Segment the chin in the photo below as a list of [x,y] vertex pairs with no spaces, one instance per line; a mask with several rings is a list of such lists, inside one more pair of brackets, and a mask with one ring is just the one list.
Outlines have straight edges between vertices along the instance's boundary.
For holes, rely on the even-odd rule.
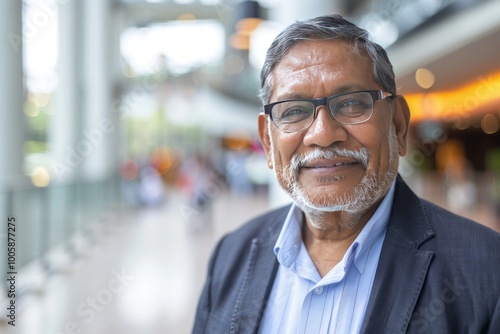
[[323,196],[319,198],[316,196],[309,196],[302,191],[291,195],[297,205],[307,212],[345,212],[355,214],[363,212],[373,204],[365,201],[350,194],[345,194],[340,198],[337,196]]
[[364,176],[360,183],[351,187],[346,190],[334,189],[329,193],[325,186],[314,190],[326,192],[324,194],[320,194],[309,191],[296,182],[284,188],[289,194],[297,205],[304,211],[310,213],[343,212],[355,215],[361,215],[379,202],[387,192],[394,178],[387,176],[381,180],[375,177]]

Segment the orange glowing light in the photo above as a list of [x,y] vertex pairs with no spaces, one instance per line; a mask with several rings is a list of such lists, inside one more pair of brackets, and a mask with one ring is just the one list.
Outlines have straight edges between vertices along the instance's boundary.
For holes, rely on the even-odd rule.
[[476,80],[453,90],[443,91],[436,91],[423,94],[409,94],[405,96],[411,111],[411,121],[416,122],[427,120],[450,120],[482,112],[500,105],[500,71],[480,77]]
[[31,180],[33,184],[37,187],[47,187],[49,184],[51,179],[50,174],[46,168],[41,166],[39,166],[35,168],[31,174]]
[[169,148],[165,147],[158,147],[153,150],[150,156],[150,162],[151,166],[157,170],[160,175],[164,175],[169,171],[172,166],[174,159],[172,152]]
[[246,34],[243,34],[239,32],[235,32],[230,36],[229,41],[230,45],[235,49],[240,50],[249,50],[250,46],[250,36]]
[[240,33],[249,36],[255,31],[262,21],[262,19],[258,18],[246,18],[239,20],[236,25],[236,30]]

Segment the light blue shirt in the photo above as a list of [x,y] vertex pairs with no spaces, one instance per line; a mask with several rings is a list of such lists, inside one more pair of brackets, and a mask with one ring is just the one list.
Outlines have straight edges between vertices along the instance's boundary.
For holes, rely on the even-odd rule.
[[260,334],[299,333],[315,334],[326,333],[335,334],[359,333],[363,321],[390,215],[394,196],[395,183],[394,183],[374,214],[348,249],[343,258],[331,271],[321,278],[306,249],[302,240],[301,228],[303,223],[303,212],[293,204],[275,245],[274,251],[280,264],[263,317],[259,332]]

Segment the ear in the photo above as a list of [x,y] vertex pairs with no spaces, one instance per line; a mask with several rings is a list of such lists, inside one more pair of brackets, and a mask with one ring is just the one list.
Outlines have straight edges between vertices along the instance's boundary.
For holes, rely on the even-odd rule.
[[269,117],[267,115],[263,114],[259,114],[258,119],[258,132],[260,140],[267,158],[267,162],[270,169],[272,169],[273,165],[271,155],[271,138],[269,137],[268,126]]
[[395,127],[399,150],[398,151],[400,156],[404,156],[407,152],[407,139],[409,127],[410,117],[410,111],[407,103],[404,97],[400,95],[398,95],[393,98],[394,107],[393,120]]

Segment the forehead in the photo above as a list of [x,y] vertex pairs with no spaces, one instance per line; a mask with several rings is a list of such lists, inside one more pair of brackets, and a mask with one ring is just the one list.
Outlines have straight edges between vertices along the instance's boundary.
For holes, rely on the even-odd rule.
[[289,51],[275,67],[272,73],[274,81],[271,94],[271,100],[281,100],[286,98],[303,97],[322,97],[339,92],[357,89],[377,88],[373,75],[371,60],[367,53],[361,48],[356,52],[353,44],[343,40],[314,40],[300,42],[293,46]]

